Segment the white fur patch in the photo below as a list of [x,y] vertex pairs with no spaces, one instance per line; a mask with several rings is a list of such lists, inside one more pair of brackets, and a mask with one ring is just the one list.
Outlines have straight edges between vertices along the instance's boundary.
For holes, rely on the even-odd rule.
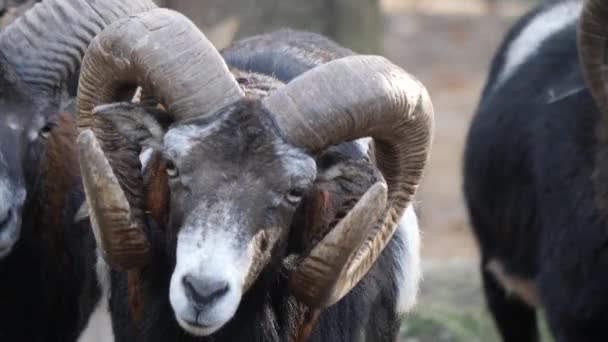
[[33,128],[31,129],[27,132],[27,136],[30,142],[32,142],[38,139],[39,137],[39,133],[40,129],[42,129],[45,124],[45,120],[42,116],[38,116],[34,118],[33,123]]
[[146,149],[141,152],[143,153],[140,153],[139,157],[142,169],[142,173],[150,161],[152,157],[154,150],[151,148],[146,148]]
[[341,164],[336,164],[325,170],[323,170],[323,172],[318,175],[318,180],[327,181],[335,179],[343,175],[343,165]]
[[399,223],[399,227],[396,233],[402,238],[403,246],[396,261],[399,263],[399,272],[397,281],[398,285],[397,306],[396,310],[398,314],[402,314],[406,313],[413,308],[416,303],[420,282],[422,275],[420,257],[420,236],[418,220],[412,204],[406,210]]
[[580,14],[583,3],[582,1],[566,1],[560,2],[536,15],[510,44],[507,49],[505,62],[499,75],[495,87],[496,87],[511,77],[520,66],[532,55],[536,52],[543,42],[559,31],[576,21]]
[[16,131],[22,131],[23,129],[23,128],[17,119],[13,114],[6,119],[7,121],[7,125],[11,130]]
[[[176,266],[171,278],[170,291],[170,301],[179,324],[187,331],[194,335],[203,336],[211,334],[219,329],[233,317],[240,303],[244,282],[252,263],[252,250],[244,248],[238,236],[240,229],[239,223],[235,221],[232,210],[222,203],[216,209],[195,211],[197,217],[190,217],[178,235],[176,258]],[[183,283],[183,279],[186,275],[209,281],[222,281],[228,284],[228,292],[203,310],[196,310],[188,298]],[[194,326],[186,321],[196,321],[201,326]]]
[[490,260],[486,266],[487,269],[493,274],[496,279],[502,286],[508,294],[515,295],[529,305],[536,308],[540,303],[537,286],[534,280],[525,278],[507,273],[502,263],[497,260]]
[[38,131],[32,130],[31,129],[28,133],[28,138],[31,143],[37,139],[38,139],[39,135]]
[[360,148],[362,153],[365,154],[367,154],[369,149],[369,146],[372,140],[371,138],[367,137],[366,138],[362,138],[355,141]]
[[138,104],[142,103],[141,102],[142,91],[143,91],[142,87],[137,87],[135,92],[131,100],[131,103]]
[[98,252],[96,269],[97,277],[101,290],[101,294],[100,299],[90,317],[87,325],[78,339],[78,342],[110,342],[115,341],[109,309],[109,302],[111,283],[109,268],[99,253]]
[[195,125],[181,125],[171,129],[164,135],[164,147],[168,154],[173,158],[180,158],[184,156],[190,155],[190,151],[202,140],[219,129],[222,120],[220,119],[212,122],[205,126]]

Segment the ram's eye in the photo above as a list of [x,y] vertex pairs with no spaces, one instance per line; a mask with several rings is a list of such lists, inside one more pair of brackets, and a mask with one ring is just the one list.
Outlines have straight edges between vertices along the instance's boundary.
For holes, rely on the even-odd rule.
[[167,174],[170,178],[174,178],[178,176],[179,174],[178,170],[176,166],[173,161],[169,160],[167,160],[166,163],[166,170]]
[[292,189],[287,193],[285,197],[288,202],[293,205],[297,205],[302,199],[304,195],[304,190],[303,190],[299,188],[296,188]]
[[46,125],[41,128],[39,132],[39,136],[44,139],[48,139],[52,130],[55,125],[51,123],[47,123]]

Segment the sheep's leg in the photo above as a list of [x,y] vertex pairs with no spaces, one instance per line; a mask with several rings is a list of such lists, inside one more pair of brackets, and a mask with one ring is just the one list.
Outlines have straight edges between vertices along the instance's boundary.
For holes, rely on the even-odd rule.
[[482,262],[481,268],[484,290],[488,306],[496,323],[497,327],[504,342],[535,342],[539,341],[535,308],[531,307],[516,296],[509,294],[502,286],[491,272],[487,268],[486,262]]

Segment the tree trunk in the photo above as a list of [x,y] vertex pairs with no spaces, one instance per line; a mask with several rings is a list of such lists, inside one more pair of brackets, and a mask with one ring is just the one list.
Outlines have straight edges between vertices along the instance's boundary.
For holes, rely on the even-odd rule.
[[360,53],[381,53],[383,41],[382,28],[382,19],[379,0],[156,0],[161,6],[171,8],[185,14],[199,26],[219,48],[226,46],[233,39],[237,39],[282,28],[289,28],[317,32],[325,35],[335,40],[339,43]]

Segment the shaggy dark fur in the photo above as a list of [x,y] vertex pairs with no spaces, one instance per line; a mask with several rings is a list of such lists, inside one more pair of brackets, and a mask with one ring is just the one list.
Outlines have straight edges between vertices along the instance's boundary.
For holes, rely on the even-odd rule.
[[470,130],[465,154],[464,189],[471,220],[482,254],[481,270],[488,304],[505,341],[538,341],[535,309],[525,303],[515,294],[508,294],[487,267],[491,260],[502,263],[506,272],[521,279],[534,282],[554,335],[558,341],[608,341],[606,326],[608,322],[608,228],[605,216],[595,200],[597,194],[592,179],[598,145],[595,133],[599,115],[596,105],[585,86],[577,55],[575,24],[555,33],[502,84],[495,88],[497,74],[504,65],[504,56],[507,46],[529,21],[533,14],[552,5],[556,1],[544,5],[515,25],[494,59],[488,81]]

